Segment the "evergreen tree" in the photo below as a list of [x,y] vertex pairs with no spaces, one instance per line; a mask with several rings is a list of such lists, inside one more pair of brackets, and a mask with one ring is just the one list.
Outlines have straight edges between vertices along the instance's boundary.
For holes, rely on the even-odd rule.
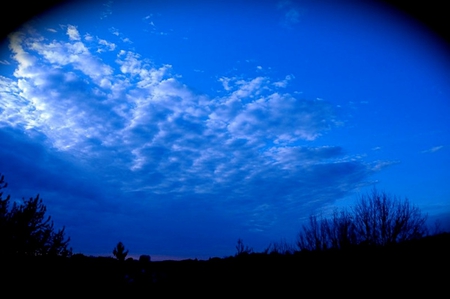
[[[46,215],[46,207],[38,194],[36,197],[25,200],[20,204],[15,201],[10,209],[10,195],[3,199],[3,192],[0,192],[0,239],[2,244],[0,251],[1,255],[10,254],[33,256],[67,256],[71,255],[71,249],[67,248],[70,238],[65,238],[64,228],[55,231],[51,217]],[[0,177],[0,189],[4,189],[7,185],[4,181],[4,176]]]
[[124,261],[129,251],[124,249],[126,248],[122,242],[119,242],[113,250],[113,255],[120,261]]

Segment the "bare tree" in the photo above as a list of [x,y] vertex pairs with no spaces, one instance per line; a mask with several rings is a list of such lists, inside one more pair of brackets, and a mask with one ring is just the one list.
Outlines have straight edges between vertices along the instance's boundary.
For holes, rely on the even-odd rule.
[[302,226],[302,230],[299,234],[297,244],[300,250],[324,250],[330,248],[330,240],[327,234],[328,229],[328,220],[320,216],[310,215],[308,224]]
[[355,245],[357,241],[356,239],[352,215],[347,210],[339,211],[335,209],[330,219],[320,216],[320,217],[313,215],[310,216],[308,224],[303,226],[301,231],[298,236],[297,245],[300,250],[315,250],[340,249]]
[[420,209],[410,203],[408,199],[401,200],[384,192],[380,192],[373,188],[372,193],[362,196],[353,209],[354,219],[355,231],[360,243],[364,243],[370,245],[385,245],[423,237],[427,232],[425,223],[428,216],[422,216]]
[[420,209],[409,202],[408,199],[401,200],[395,197],[373,189],[371,193],[361,197],[354,207],[349,210],[335,210],[330,219],[312,215],[309,219],[309,223],[303,226],[298,236],[297,246],[302,250],[314,250],[341,249],[360,244],[373,245],[386,245],[422,237],[427,234],[427,229],[425,224],[427,216],[422,216]]

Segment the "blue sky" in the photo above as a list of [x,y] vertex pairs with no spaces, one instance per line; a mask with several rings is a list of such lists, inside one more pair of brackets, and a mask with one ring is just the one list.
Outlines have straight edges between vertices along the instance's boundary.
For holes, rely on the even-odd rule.
[[376,2],[363,4],[353,1],[266,1],[262,4],[251,1],[194,1],[188,4],[178,1],[107,1],[90,3],[76,2],[39,16],[10,35],[0,50],[0,171],[9,183],[7,191],[15,200],[40,194],[57,226],[65,226],[74,251],[90,255],[110,255],[118,241],[122,241],[133,256],[149,254],[154,258],[204,258],[233,255],[238,237],[258,252],[278,240],[294,241],[303,222],[310,214],[329,213],[334,207],[346,207],[374,186],[398,197],[407,197],[432,219],[439,218],[445,225],[450,214],[450,133],[450,61],[445,43],[414,19]]

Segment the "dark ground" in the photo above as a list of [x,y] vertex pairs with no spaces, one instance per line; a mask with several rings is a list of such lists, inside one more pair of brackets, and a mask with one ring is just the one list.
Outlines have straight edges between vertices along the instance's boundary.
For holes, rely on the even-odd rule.
[[272,254],[252,254],[226,258],[214,258],[207,261],[186,260],[182,261],[142,262],[131,260],[120,262],[112,258],[75,255],[70,258],[4,258],[1,262],[1,290],[9,294],[6,298],[10,298],[25,294],[42,295],[53,298],[71,295],[122,295],[128,298],[164,297],[172,295],[195,295],[205,297],[256,295],[274,294],[277,298],[288,297],[333,295],[351,297],[365,297],[377,295],[396,295],[400,296],[425,294],[429,297],[448,295],[450,288],[450,233],[446,233],[389,247],[372,249],[360,247],[344,251],[312,252],[303,252],[290,255]]

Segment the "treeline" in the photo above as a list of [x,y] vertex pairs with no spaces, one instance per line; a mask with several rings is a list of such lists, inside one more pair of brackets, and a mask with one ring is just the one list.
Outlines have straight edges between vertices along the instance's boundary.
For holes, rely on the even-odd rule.
[[[362,196],[353,207],[334,211],[329,215],[311,216],[308,223],[299,230],[296,242],[292,244],[285,241],[271,243],[264,251],[258,253],[238,239],[235,255],[222,258],[212,258],[206,261],[191,260],[179,261],[150,262],[150,256],[142,255],[139,261],[127,257],[128,251],[120,241],[112,251],[113,257],[88,257],[81,254],[73,254],[68,246],[70,239],[65,236],[64,229],[55,230],[50,217],[45,215],[46,208],[39,196],[11,205],[9,196],[3,197],[2,189],[8,186],[1,175],[0,180],[0,266],[3,284],[12,286],[18,282],[35,290],[43,289],[50,284],[82,293],[89,289],[104,292],[108,290],[113,292],[121,291],[153,294],[163,290],[166,295],[182,286],[198,292],[205,291],[208,286],[223,291],[238,290],[242,287],[249,289],[261,288],[265,290],[283,287],[286,291],[300,286],[308,286],[319,283],[334,288],[340,288],[344,285],[356,285],[372,288],[375,284],[380,291],[399,285],[399,276],[410,284],[438,288],[437,283],[448,278],[435,268],[445,269],[449,267],[450,233],[433,234],[426,228],[426,216],[406,199],[402,200],[374,189],[370,194]],[[15,290],[17,294],[27,290],[20,287]]]
[[428,295],[438,291],[447,291],[450,244],[450,234],[445,233],[382,247],[357,247],[346,250],[304,251],[297,251],[292,254],[262,253],[243,254],[222,258],[212,258],[208,260],[195,260],[148,262],[129,259],[123,261],[110,257],[88,257],[81,254],[75,254],[69,258],[52,258],[43,256],[1,260],[2,285],[10,287],[16,284],[22,286],[15,289],[17,295],[33,289],[34,294],[45,293],[50,289],[69,290],[71,295],[97,292],[103,294],[124,292],[130,297],[137,295],[172,295],[177,296],[190,294],[211,296],[240,294],[245,291],[252,295],[275,291],[278,296],[287,295],[291,292],[309,292],[313,290],[318,294],[352,294],[357,297],[362,293],[372,295],[376,294],[383,295],[387,293],[399,295],[414,294],[419,291],[426,291]]

